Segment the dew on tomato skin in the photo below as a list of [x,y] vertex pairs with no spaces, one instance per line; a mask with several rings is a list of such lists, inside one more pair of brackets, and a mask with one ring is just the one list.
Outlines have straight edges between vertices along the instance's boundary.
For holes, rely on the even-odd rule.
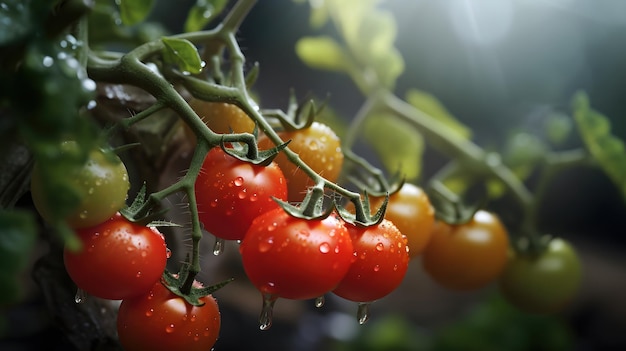
[[195,322],[197,318],[196,315],[192,315],[190,319],[191,322]]
[[393,271],[397,271],[398,269],[398,265],[396,264],[394,264],[393,269]]
[[243,185],[244,181],[245,180],[241,177],[238,177],[233,180],[233,184],[238,187]]
[[88,212],[86,211],[82,211],[79,215],[80,218],[82,219],[86,219],[88,215]]
[[380,243],[377,243],[375,247],[377,252],[378,251],[380,252],[384,250],[384,244],[379,242]]
[[338,254],[340,252],[340,248],[339,246],[335,246],[334,252],[336,253],[334,254]]
[[247,196],[247,189],[244,189],[238,192],[238,198],[241,199],[245,199]]
[[148,257],[147,256],[148,254],[145,250],[140,252],[142,253],[140,254],[142,258]]
[[380,265],[376,264],[373,269],[375,273],[376,272],[380,271]]
[[316,308],[320,308],[324,306],[325,302],[325,298],[323,295],[318,297],[315,300],[315,306]]
[[324,254],[328,253],[330,250],[330,245],[328,243],[324,242],[319,245],[319,251]]
[[137,248],[134,246],[127,246],[126,250],[129,252],[132,252],[136,250]]
[[136,277],[139,278],[142,276],[142,272],[140,271],[139,270],[136,274]]
[[267,231],[269,232],[273,231],[277,228],[277,224],[278,223],[274,222],[272,224],[267,227]]
[[151,308],[149,310],[145,312],[145,316],[147,317],[151,317],[153,314],[154,310],[155,309]]
[[217,207],[218,203],[218,199],[213,199],[213,201],[211,201],[209,205],[214,208]]
[[257,193],[253,193],[249,198],[249,201],[254,202],[256,202],[258,199],[258,195]]
[[175,326],[174,324],[170,324],[165,327],[165,332],[169,334],[169,333],[173,333],[174,331]]
[[259,252],[264,253],[270,250],[272,247],[274,243],[274,239],[273,236],[259,242],[258,247]]

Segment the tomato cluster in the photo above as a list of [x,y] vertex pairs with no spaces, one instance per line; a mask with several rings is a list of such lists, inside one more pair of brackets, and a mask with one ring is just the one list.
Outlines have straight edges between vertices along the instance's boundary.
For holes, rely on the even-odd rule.
[[[79,289],[76,301],[81,302],[85,293],[98,298],[122,301],[117,320],[120,342],[125,350],[169,350],[181,348],[188,350],[209,350],[216,341],[220,326],[220,316],[216,301],[209,295],[201,298],[202,306],[191,305],[168,289],[161,280],[170,253],[163,236],[156,228],[132,222],[119,212],[125,204],[129,185],[128,174],[119,157],[112,152],[97,149],[91,151],[84,163],[69,170],[69,178],[74,189],[80,196],[79,203],[62,221],[75,230],[81,246],[78,250],[66,247],[64,251],[64,262],[67,272]],[[49,195],[42,186],[43,176],[36,163],[31,183],[31,193],[36,206],[44,220],[53,223],[58,220],[49,208]],[[72,141],[61,146],[61,151],[70,152],[77,146]]]

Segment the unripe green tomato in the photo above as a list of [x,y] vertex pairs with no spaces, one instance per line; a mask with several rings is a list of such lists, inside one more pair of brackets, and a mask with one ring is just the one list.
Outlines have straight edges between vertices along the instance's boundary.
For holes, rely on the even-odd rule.
[[574,249],[568,241],[556,237],[550,241],[546,250],[537,255],[525,255],[513,253],[504,271],[499,280],[499,288],[504,297],[512,304],[522,310],[530,313],[545,314],[557,312],[562,309],[575,297],[581,282],[581,263]]
[[[127,171],[123,163],[115,153],[94,148],[89,154],[84,164],[67,169],[65,182],[76,192],[80,199],[79,203],[64,220],[72,228],[85,228],[100,224],[111,217],[124,206],[130,185]],[[49,176],[42,173],[41,167],[36,163],[33,170],[31,182],[31,194],[35,207],[45,221],[52,223],[56,220],[54,213],[49,206],[53,202],[55,194],[46,192],[43,185],[43,177]],[[64,142],[61,148],[63,152],[69,152],[76,146],[74,142]]]

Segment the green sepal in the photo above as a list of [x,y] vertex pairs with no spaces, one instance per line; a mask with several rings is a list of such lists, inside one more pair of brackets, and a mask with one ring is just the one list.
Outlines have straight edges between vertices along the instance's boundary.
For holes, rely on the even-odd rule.
[[[269,166],[278,154],[291,142],[291,139],[281,144],[266,150],[256,150],[256,153],[252,152],[249,145],[245,143],[236,143],[228,142],[232,146],[228,147],[226,145],[227,143],[223,141],[219,145],[225,153],[242,161],[261,166]],[[255,125],[255,133],[257,129]]]
[[351,199],[351,201],[355,207],[355,215],[337,203],[335,203],[335,207],[339,215],[343,220],[356,226],[365,227],[377,225],[381,223],[384,218],[389,198],[389,194],[385,192],[385,198],[381,206],[377,209],[376,213],[372,215],[371,212],[370,196],[365,189],[363,196],[363,200],[359,199]]
[[194,306],[202,306],[205,304],[199,299],[211,294],[225,286],[234,280],[234,278],[232,278],[210,286],[200,288],[192,286],[188,293],[183,292],[183,286],[189,277],[189,269],[190,265],[188,262],[184,262],[181,267],[180,271],[176,274],[171,273],[166,270],[163,274],[162,279],[162,284],[174,294],[186,300],[185,301]]
[[477,183],[472,190],[476,192],[475,196],[468,191],[460,195],[452,192],[441,182],[436,180],[431,182],[425,190],[435,210],[435,215],[437,219],[446,223],[456,225],[467,223],[471,221],[477,211],[483,208],[487,199],[487,187],[485,183]]
[[119,212],[128,220],[139,225],[154,227],[161,227],[165,226],[174,227],[180,227],[180,225],[170,222],[160,220],[168,210],[166,208],[155,210],[151,207],[147,207],[146,194],[146,186],[145,181],[131,204],[131,205],[123,207]]
[[328,217],[335,209],[335,205],[333,201],[328,207],[324,208],[324,189],[323,182],[320,182],[309,190],[300,205],[294,205],[280,199],[273,197],[273,200],[278,203],[281,208],[287,213],[292,216],[298,218],[310,220],[322,220]]

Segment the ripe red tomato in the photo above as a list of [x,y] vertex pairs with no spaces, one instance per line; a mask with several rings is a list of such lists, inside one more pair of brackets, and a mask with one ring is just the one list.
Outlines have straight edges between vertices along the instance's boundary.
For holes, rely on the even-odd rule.
[[120,343],[125,351],[169,351],[174,350],[197,351],[204,351],[211,350],[219,335],[221,320],[217,302],[211,295],[200,298],[204,305],[200,306],[192,306],[182,298],[172,293],[160,281],[155,283],[151,289],[139,297],[123,300],[120,306],[117,319],[117,329]]
[[533,313],[554,313],[564,308],[574,297],[579,288],[581,281],[581,263],[574,249],[568,241],[559,238],[551,239],[546,250],[536,255],[513,253],[503,273],[499,279],[499,287],[501,292],[508,301],[522,310]]
[[433,231],[432,237],[423,254],[423,264],[426,271],[435,281],[444,287],[454,290],[471,290],[480,288],[495,280],[501,273],[506,265],[509,246],[508,234],[505,228],[496,215],[487,211],[479,210],[469,222],[458,225],[452,225],[441,222],[436,222]]
[[[126,168],[117,155],[111,152],[95,149],[90,152],[87,160],[83,165],[67,170],[66,178],[72,188],[77,192],[81,199],[78,205],[66,219],[67,224],[73,228],[84,228],[96,225],[108,219],[124,206],[130,185]],[[52,223],[55,219],[49,206],[51,194],[46,193],[43,188],[43,179],[46,175],[41,173],[39,165],[35,164],[32,175],[31,184],[31,193],[35,207],[45,221]],[[63,153],[70,153],[79,146],[73,141],[67,141],[60,146]]]
[[348,270],[354,258],[352,242],[343,221],[333,215],[326,218],[309,220],[293,217],[280,208],[259,216],[253,223],[240,247],[244,269],[251,282],[265,295],[295,299],[310,299],[319,297],[337,286]]
[[151,288],[154,283],[159,280],[165,268],[167,257],[167,248],[163,236],[154,228],[145,227],[131,222],[118,213],[108,220],[96,226],[78,230],[77,234],[83,245],[81,252],[74,252],[64,249],[64,262],[68,273],[77,286],[86,292],[94,296],[106,299],[117,300],[133,297],[144,293]]
[[398,287],[402,281],[408,268],[409,257],[406,237],[397,229],[393,223],[384,219],[380,224],[368,227],[360,227],[348,224],[347,226],[353,244],[355,260],[352,264],[347,274],[333,291],[336,295],[352,301],[361,302],[370,302],[386,296]]
[[[278,132],[283,141],[291,140],[288,146],[291,150],[299,155],[300,159],[304,162],[316,172],[330,181],[334,182],[338,179],[343,163],[344,156],[341,150],[340,141],[336,134],[327,126],[321,123],[314,122],[310,127],[302,130]],[[287,180],[288,192],[288,200],[291,202],[299,202],[303,200],[306,194],[307,190],[315,184],[299,167],[288,160],[284,153],[280,153],[276,158],[275,161],[282,170]],[[264,135],[259,138],[258,143],[260,149],[269,149],[275,145]]]
[[[400,190],[396,192],[389,197],[388,204],[386,209],[385,218],[391,221],[408,239],[409,253],[411,258],[415,257],[421,254],[430,240],[434,221],[434,209],[426,193],[418,186],[408,183],[404,183]],[[371,198],[370,202],[372,209],[378,209],[383,202],[385,198]]]
[[195,187],[195,192],[200,220],[203,224],[205,229],[217,237],[229,240],[242,240],[254,219],[261,214],[280,207],[272,198],[273,197],[284,200],[287,196],[286,182],[280,169],[275,163],[265,166],[255,165],[238,159],[227,154],[221,148],[217,147],[211,150],[205,159],[200,173],[196,180]]

